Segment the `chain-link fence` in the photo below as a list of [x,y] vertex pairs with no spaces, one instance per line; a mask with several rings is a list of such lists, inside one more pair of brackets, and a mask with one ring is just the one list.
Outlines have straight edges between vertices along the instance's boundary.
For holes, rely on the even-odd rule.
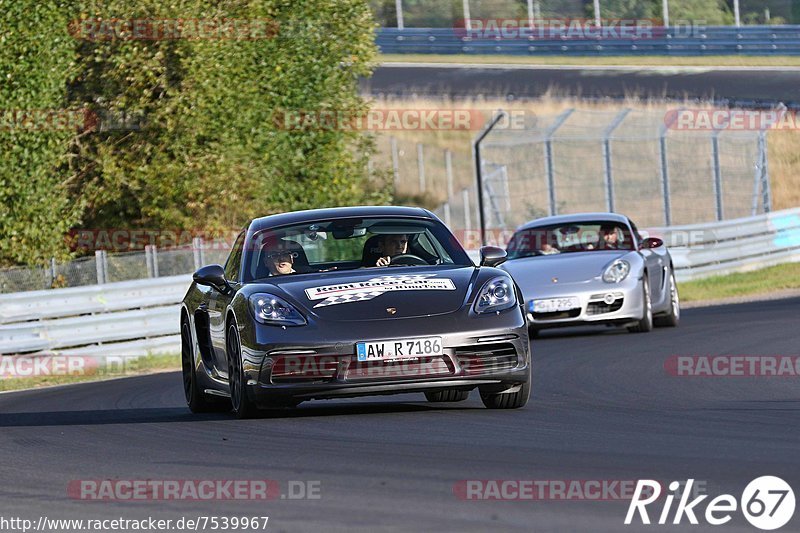
[[79,258],[68,262],[58,263],[53,259],[47,267],[21,267],[0,270],[0,293],[8,293],[99,284],[132,280],[188,274],[207,264],[223,264],[227,258],[230,248],[230,243],[222,241],[208,242],[198,238],[190,245],[160,249],[153,245],[146,247],[144,251],[122,252],[111,253],[103,250],[96,251],[94,256]]
[[[489,134],[481,148],[486,228],[510,230],[531,219],[557,214],[605,211],[625,213],[642,227],[681,225],[750,216],[771,210],[771,203],[765,130],[757,128],[702,127],[702,119],[677,125],[678,114],[654,110],[586,111],[571,109],[554,116],[540,116],[534,124],[528,123],[523,129],[501,128]],[[422,194],[430,201],[442,199],[436,212],[455,230],[477,229],[479,225],[473,158],[470,150],[451,151],[390,138],[384,151],[395,169],[395,187],[405,198],[413,198]]]

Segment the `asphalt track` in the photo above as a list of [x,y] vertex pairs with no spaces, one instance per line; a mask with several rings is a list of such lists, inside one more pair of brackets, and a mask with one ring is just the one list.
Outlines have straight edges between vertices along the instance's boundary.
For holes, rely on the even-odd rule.
[[705,100],[748,106],[768,105],[775,102],[783,102],[792,108],[800,104],[800,69],[792,68],[631,67],[543,67],[506,65],[402,64],[385,64],[377,68],[370,79],[361,81],[361,92],[375,96],[408,97],[414,95],[435,98],[474,98],[478,97],[535,98],[546,94],[594,99],[635,97],[648,99]]
[[[708,494],[739,494],[752,478],[776,474],[800,490],[800,383],[797,378],[692,378],[668,376],[663,367],[671,355],[798,355],[798,298],[686,310],[681,327],[642,334],[578,329],[546,333],[534,343],[534,391],[531,403],[520,411],[485,411],[474,393],[464,404],[426,404],[420,395],[312,402],[292,411],[268,412],[259,420],[237,421],[224,414],[192,416],[184,406],[179,373],[172,373],[0,395],[0,516],[31,518],[176,518],[203,515],[270,516],[269,531],[718,531],[755,531],[738,512],[731,523],[721,527],[623,526],[627,503],[618,501],[464,501],[454,496],[454,483],[469,479],[608,480],[660,479],[665,481],[692,478],[705,481]],[[284,491],[288,480],[320,481],[321,499],[256,502],[85,502],[66,497],[70,479],[135,479],[275,479]],[[782,531],[800,530],[800,510]]]

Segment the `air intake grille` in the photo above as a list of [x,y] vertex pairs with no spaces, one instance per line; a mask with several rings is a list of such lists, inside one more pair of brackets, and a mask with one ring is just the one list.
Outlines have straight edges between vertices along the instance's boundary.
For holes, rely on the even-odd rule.
[[518,357],[515,348],[512,344],[504,343],[506,344],[490,344],[456,348],[455,354],[464,374],[471,375],[482,374],[486,374],[510,370],[516,367],[518,363]]

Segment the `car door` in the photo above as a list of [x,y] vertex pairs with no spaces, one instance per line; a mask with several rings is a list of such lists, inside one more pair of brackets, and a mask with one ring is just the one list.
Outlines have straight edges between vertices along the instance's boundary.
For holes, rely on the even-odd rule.
[[644,241],[633,221],[629,220],[630,226],[637,241],[637,246],[642,257],[643,257],[648,274],[650,292],[653,303],[658,306],[661,301],[664,292],[663,285],[665,280],[664,273],[665,269],[664,254],[652,249],[643,247]]
[[210,335],[215,357],[214,363],[220,378],[227,379],[228,369],[226,343],[226,326],[225,321],[227,308],[240,286],[240,276],[243,246],[246,232],[242,232],[237,238],[227,260],[224,268],[225,276],[230,288],[225,292],[215,291],[209,296],[208,310]]

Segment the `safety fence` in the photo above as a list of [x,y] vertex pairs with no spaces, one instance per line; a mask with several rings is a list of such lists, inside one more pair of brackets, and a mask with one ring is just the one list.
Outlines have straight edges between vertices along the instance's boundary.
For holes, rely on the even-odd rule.
[[668,55],[683,56],[726,55],[800,55],[800,25],[766,26],[710,26],[706,27],[674,25],[668,28],[652,28],[649,33],[629,37],[609,36],[609,32],[594,32],[596,37],[582,33],[576,38],[567,25],[563,30],[547,28],[546,36],[540,36],[536,31],[530,32],[515,30],[512,35],[500,29],[467,31],[463,27],[445,28],[382,28],[377,32],[376,41],[382,53],[391,54],[491,54],[545,56],[549,55],[604,56]]
[[[179,325],[180,303],[191,282],[190,276],[168,277],[81,287],[0,295],[0,354],[37,353],[61,353],[73,355],[141,355],[155,353],[177,353],[180,348]],[[649,235],[662,237],[670,248],[679,282],[713,275],[753,269],[790,261],[800,261],[800,208],[729,221],[645,230]],[[470,257],[477,258],[477,250],[471,250]]]

